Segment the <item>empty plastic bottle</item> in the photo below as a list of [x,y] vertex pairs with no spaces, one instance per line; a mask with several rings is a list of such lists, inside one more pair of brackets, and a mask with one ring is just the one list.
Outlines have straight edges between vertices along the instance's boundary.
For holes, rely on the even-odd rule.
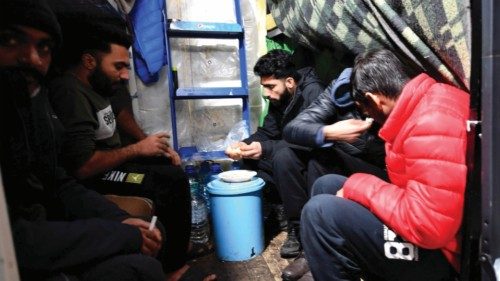
[[210,169],[212,162],[211,160],[205,160],[200,164],[199,175],[198,174],[199,178],[200,189],[205,200],[207,206],[207,210],[209,214],[210,212],[210,197],[207,188],[208,183],[211,181],[211,173]]
[[221,164],[216,162],[213,162],[210,167],[211,173],[211,181],[217,179],[218,179],[218,174],[223,172],[222,167],[221,169]]
[[230,166],[230,170],[240,170],[241,168],[241,163],[238,161],[233,161]]
[[190,238],[193,243],[197,243],[202,244],[207,243],[209,238],[209,231],[208,218],[207,205],[205,199],[203,195],[203,191],[200,186],[196,169],[194,165],[186,165],[185,170],[188,177],[189,181],[191,196],[191,206],[192,210],[191,227],[191,236]]

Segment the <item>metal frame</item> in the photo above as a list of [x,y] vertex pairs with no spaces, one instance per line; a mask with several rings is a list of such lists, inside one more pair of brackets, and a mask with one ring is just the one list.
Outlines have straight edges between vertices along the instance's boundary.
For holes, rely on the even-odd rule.
[[481,21],[472,22],[482,24],[481,72],[482,140],[482,151],[481,155],[482,173],[482,221],[481,252],[480,259],[482,266],[482,280],[497,280],[499,272],[493,268],[493,264],[499,262],[500,256],[500,161],[500,98],[494,96],[500,94],[500,2],[496,0],[482,0],[481,14]]

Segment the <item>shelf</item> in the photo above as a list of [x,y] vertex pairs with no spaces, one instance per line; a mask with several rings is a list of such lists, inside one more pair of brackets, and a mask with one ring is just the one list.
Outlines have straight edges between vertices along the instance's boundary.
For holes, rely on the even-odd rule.
[[202,22],[198,22],[182,21],[179,20],[175,21],[170,21],[168,31],[170,37],[179,37],[202,38],[239,38],[243,36],[243,29],[240,24],[234,23],[218,23]]
[[180,88],[176,90],[175,95],[175,100],[182,99],[192,99],[215,98],[237,98],[248,97],[248,93],[246,89],[240,87],[236,88],[230,87],[206,88],[198,87],[193,87],[191,88]]
[[199,152],[196,147],[179,147],[179,154],[182,160],[190,159],[199,160],[220,159],[224,159],[229,158],[225,155],[224,151],[211,151]]

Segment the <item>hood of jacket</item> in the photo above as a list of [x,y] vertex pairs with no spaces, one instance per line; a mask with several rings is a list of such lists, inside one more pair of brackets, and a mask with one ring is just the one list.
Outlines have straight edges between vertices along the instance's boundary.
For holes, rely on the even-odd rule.
[[306,92],[306,88],[314,84],[319,85],[323,85],[323,83],[318,77],[312,67],[307,67],[299,69],[297,72],[301,75],[297,84],[297,88],[294,94],[286,108],[283,114],[283,118],[282,123],[283,126],[293,119],[302,109],[304,98],[304,92]]
[[329,87],[330,92],[330,96],[332,100],[336,107],[341,108],[352,107],[354,103],[350,94],[352,89],[350,81],[350,77],[352,72],[352,68],[345,68],[342,72],[337,79],[332,82],[332,87]]

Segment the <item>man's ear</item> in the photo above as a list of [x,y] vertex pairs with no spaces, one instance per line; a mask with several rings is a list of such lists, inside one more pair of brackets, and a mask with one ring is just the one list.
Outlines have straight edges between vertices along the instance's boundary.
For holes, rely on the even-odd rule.
[[374,104],[375,104],[377,108],[381,108],[384,101],[382,100],[380,95],[369,92],[367,92],[366,94],[365,92],[365,97],[369,100]]
[[291,77],[287,77],[285,80],[285,85],[287,89],[291,90],[295,88],[296,84],[295,79]]
[[82,63],[85,68],[89,70],[93,70],[97,65],[97,62],[94,56],[88,53],[84,53],[81,58]]

